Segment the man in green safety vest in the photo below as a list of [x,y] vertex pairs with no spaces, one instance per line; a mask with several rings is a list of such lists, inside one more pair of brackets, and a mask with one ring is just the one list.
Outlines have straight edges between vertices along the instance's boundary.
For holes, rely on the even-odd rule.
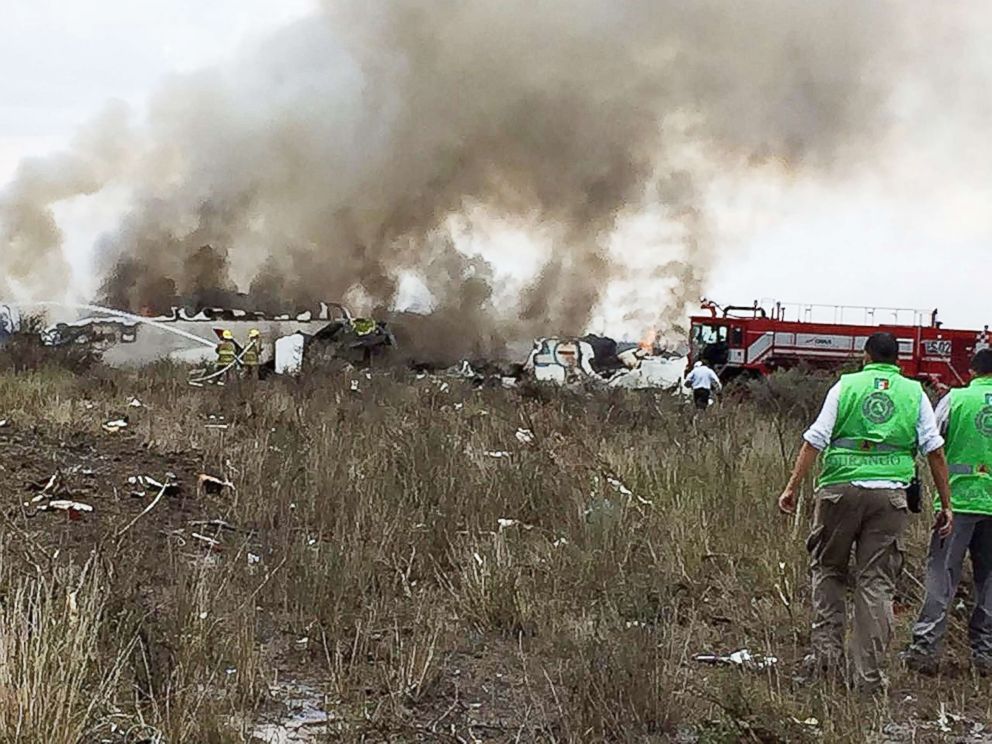
[[844,635],[849,568],[853,548],[855,568],[853,631],[850,655],[853,662],[854,686],[865,692],[884,690],[883,660],[891,636],[893,587],[903,564],[899,541],[909,519],[906,489],[915,480],[915,453],[926,454],[941,500],[934,528],[940,537],[950,536],[953,524],[944,441],[938,429],[932,405],[918,382],[903,377],[898,366],[899,345],[894,335],[878,332],[869,337],[865,345],[866,364],[861,372],[845,375],[828,393],[819,417],[805,434],[790,480],[778,500],[780,510],[789,514],[795,512],[798,489],[822,452],[822,467],[814,497],[813,527],[806,544],[810,556],[813,614],[811,637],[812,653],[803,661],[808,675],[845,671]]
[[974,356],[971,366],[974,378],[967,388],[953,390],[937,405],[937,421],[944,434],[949,465],[952,507],[955,513],[954,528],[948,539],[932,538],[928,557],[926,595],[919,617],[913,628],[912,642],[904,657],[909,667],[923,673],[936,673],[940,649],[947,627],[949,606],[954,597],[961,574],[966,553],[970,553],[973,568],[974,590],[974,608],[968,625],[973,668],[984,677],[992,672],[992,349],[983,349]]

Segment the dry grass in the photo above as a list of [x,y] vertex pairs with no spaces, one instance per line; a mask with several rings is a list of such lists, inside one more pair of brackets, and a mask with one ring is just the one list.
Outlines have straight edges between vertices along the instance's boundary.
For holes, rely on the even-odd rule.
[[[0,497],[5,515],[0,572],[0,742],[248,742],[253,722],[277,713],[275,683],[304,682],[319,690],[332,721],[324,737],[339,741],[886,741],[928,741],[940,707],[980,721],[989,715],[988,686],[962,671],[925,683],[895,667],[892,694],[883,701],[864,700],[837,686],[797,686],[790,675],[808,640],[805,520],[783,521],[772,508],[811,400],[818,396],[818,381],[782,406],[757,394],[697,418],[677,400],[653,394],[475,390],[450,382],[357,375],[358,393],[346,376],[306,382],[272,381],[253,389],[192,389],[184,386],[185,370],[165,365],[136,373],[95,372],[83,378],[48,368],[25,374],[0,374],[0,415],[22,431],[33,426],[57,439],[76,429],[101,442],[100,423],[136,396],[145,406],[131,411],[134,446],[193,462],[197,468],[232,480],[237,489],[212,502],[193,495],[161,505],[182,520],[222,518],[241,530],[213,532],[225,545],[216,553],[139,524],[119,540],[113,537],[122,524],[95,512],[85,533],[69,523],[52,549],[51,522],[22,520],[7,470],[0,470]],[[700,666],[693,654],[743,648],[780,657],[776,668],[759,673]],[[926,527],[920,519],[908,541],[908,573],[920,577]],[[900,642],[904,641],[919,589],[908,575],[901,587]],[[228,431],[203,428],[210,414],[227,416]],[[516,440],[518,427],[534,432],[532,444]],[[126,503],[128,522],[146,503]]]

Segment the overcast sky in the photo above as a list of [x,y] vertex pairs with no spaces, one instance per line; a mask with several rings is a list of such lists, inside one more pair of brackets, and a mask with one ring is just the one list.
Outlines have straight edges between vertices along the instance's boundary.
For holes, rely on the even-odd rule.
[[[790,301],[940,308],[947,324],[979,326],[992,321],[989,260],[992,256],[992,153],[984,108],[972,104],[987,97],[989,76],[984,73],[959,86],[938,117],[908,107],[897,138],[880,167],[856,172],[827,188],[813,183],[753,184],[727,196],[719,259],[708,283],[708,294],[721,303],[747,303],[759,297]],[[0,182],[7,182],[21,158],[47,154],[65,145],[77,127],[97,113],[109,99],[122,99],[140,111],[147,97],[171,74],[186,72],[230,58],[242,46],[309,11],[313,0],[85,0],[0,0]],[[64,225],[70,246],[87,240],[84,214]],[[988,21],[974,32],[975,57],[988,65]],[[956,84],[954,60],[934,60],[935,66],[946,65],[948,79]],[[955,108],[967,105],[967,117]]]

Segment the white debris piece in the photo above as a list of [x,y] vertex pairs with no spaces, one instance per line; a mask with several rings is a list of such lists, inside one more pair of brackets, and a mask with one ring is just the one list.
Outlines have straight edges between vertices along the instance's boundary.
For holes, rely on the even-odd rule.
[[57,510],[68,511],[85,512],[89,513],[95,510],[92,506],[84,503],[70,500],[53,500],[38,507],[38,511],[45,511],[50,509]]
[[503,530],[520,524],[518,520],[512,519],[500,518],[496,521],[498,522],[499,529],[502,533]]
[[143,406],[142,402],[136,397],[132,397],[128,402],[128,406],[132,408],[142,408]]
[[522,444],[530,444],[534,442],[534,434],[530,429],[518,428],[515,434],[517,440]]
[[256,565],[261,562],[261,557],[249,552],[247,555],[247,561],[249,566]]
[[641,505],[653,505],[651,501],[634,494],[631,490],[618,479],[607,475],[606,480],[619,494],[636,499]]
[[482,452],[483,455],[491,458],[498,459],[509,458],[511,457],[511,453],[507,451],[487,450]]
[[692,657],[695,661],[703,663],[734,666],[756,671],[763,670],[775,665],[778,661],[776,657],[768,656],[753,655],[748,649],[742,649],[727,655],[714,655],[702,654]]
[[103,424],[103,430],[108,433],[115,434],[128,427],[128,421],[124,418],[110,421]]
[[302,367],[306,342],[306,336],[302,333],[297,333],[279,338],[275,342],[275,373],[283,375],[294,375],[299,374]]
[[633,495],[632,491],[625,486],[621,481],[613,477],[607,477],[607,481],[619,494],[626,496],[631,496]]
[[9,421],[6,419],[0,419],[0,429],[5,428],[9,425]]
[[357,380],[352,380],[350,386],[350,390],[353,392],[360,392],[360,388],[359,383]]

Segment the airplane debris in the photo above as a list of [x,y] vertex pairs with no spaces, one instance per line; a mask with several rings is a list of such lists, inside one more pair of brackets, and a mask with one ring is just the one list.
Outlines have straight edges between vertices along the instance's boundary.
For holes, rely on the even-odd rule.
[[132,408],[143,408],[143,405],[139,399],[133,396],[128,402],[128,406]]
[[747,649],[742,649],[727,655],[720,655],[700,654],[693,657],[695,661],[708,664],[733,666],[754,671],[760,671],[774,666],[778,661],[777,657],[769,656],[754,655]]
[[686,365],[686,356],[677,354],[666,354],[652,345],[648,348],[631,344],[625,349],[613,339],[592,335],[579,338],[541,338],[536,340],[523,369],[537,380],[567,385],[589,382],[630,389],[652,388],[677,390]]
[[42,504],[37,507],[38,511],[56,510],[82,512],[90,513],[94,511],[93,506],[83,503],[65,499],[51,500],[46,504]]
[[522,444],[530,444],[534,442],[534,434],[530,429],[518,428],[515,434],[517,440]]
[[106,422],[102,427],[105,432],[112,434],[116,434],[128,427],[128,421],[127,417],[123,417],[123,418]]
[[145,489],[157,491],[162,490],[166,496],[174,496],[179,494],[180,488],[176,475],[170,472],[165,474],[165,481],[161,482],[154,478],[142,475],[132,476],[127,479],[128,484],[142,490],[136,490],[132,492],[132,495],[143,497],[145,494]]
[[192,533],[190,536],[204,543],[214,551],[219,553],[222,548],[222,543],[217,539],[198,533]]

